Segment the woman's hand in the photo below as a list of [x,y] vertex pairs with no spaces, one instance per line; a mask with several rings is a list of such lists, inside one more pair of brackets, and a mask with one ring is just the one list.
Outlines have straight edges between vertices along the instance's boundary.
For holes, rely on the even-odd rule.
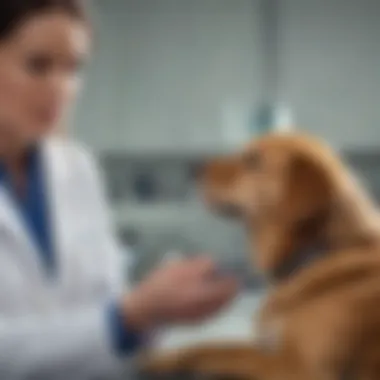
[[171,262],[155,271],[140,285],[125,298],[123,308],[127,324],[140,332],[166,324],[187,323],[197,322],[211,316],[233,299],[238,289],[237,281],[229,276],[218,274],[216,265],[208,258],[197,258]]

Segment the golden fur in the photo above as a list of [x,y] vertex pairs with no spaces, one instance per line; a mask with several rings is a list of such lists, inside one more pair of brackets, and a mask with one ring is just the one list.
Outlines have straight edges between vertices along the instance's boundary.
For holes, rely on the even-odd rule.
[[[169,373],[187,371],[200,374],[238,379],[289,380],[330,380],[350,378],[364,380],[372,380],[380,378],[380,219],[373,203],[355,180],[339,157],[321,141],[306,135],[292,134],[283,135],[271,134],[249,144],[242,154],[208,163],[201,181],[206,202],[215,211],[235,210],[245,227],[252,246],[250,260],[273,281],[273,286],[259,316],[259,337],[249,345],[210,344],[186,349],[161,357],[154,355],[143,361],[143,368],[152,373]],[[285,278],[276,278],[276,270],[298,253],[320,244],[328,247],[323,257]]]

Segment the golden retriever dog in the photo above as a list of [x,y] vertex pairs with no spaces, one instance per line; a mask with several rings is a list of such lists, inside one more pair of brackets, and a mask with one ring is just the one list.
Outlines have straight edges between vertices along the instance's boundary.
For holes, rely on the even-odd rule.
[[241,154],[208,163],[202,176],[201,184],[206,202],[212,209],[239,218],[251,243],[250,261],[270,279],[271,288],[257,319],[259,334],[250,344],[226,343],[208,344],[159,355],[152,353],[143,359],[143,367],[149,374],[164,374],[188,372],[201,375],[234,379],[285,380],[371,380],[380,379],[380,220],[375,206],[334,151],[316,138],[298,134],[270,134],[252,142]]

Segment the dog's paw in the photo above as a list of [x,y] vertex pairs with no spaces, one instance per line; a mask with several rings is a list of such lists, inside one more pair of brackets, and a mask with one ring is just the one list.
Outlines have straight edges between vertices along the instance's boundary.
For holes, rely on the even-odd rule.
[[140,357],[138,364],[138,367],[141,372],[145,374],[156,375],[169,375],[183,373],[188,370],[181,359],[184,359],[180,353],[173,353],[171,354],[161,355],[151,354]]
[[139,372],[143,375],[144,379],[148,379],[150,380],[157,379],[161,380],[164,379],[168,380],[173,379],[203,380],[224,378],[224,376],[220,376],[212,371],[210,371],[206,368],[199,368],[196,364],[191,361],[191,357],[188,353],[180,352],[175,352],[175,353],[164,355],[150,355],[141,358],[139,362]]

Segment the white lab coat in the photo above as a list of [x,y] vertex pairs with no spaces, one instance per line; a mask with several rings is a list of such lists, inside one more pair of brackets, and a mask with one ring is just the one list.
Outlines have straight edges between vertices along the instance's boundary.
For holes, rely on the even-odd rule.
[[0,185],[0,376],[1,380],[36,379],[118,379],[127,363],[112,351],[106,311],[107,304],[118,297],[123,289],[123,271],[118,248],[109,224],[104,200],[96,166],[90,154],[74,142],[49,138],[42,144],[43,157],[46,173],[48,198],[50,202],[57,268],[57,274],[53,280],[47,276],[39,249],[30,235],[6,191]]

